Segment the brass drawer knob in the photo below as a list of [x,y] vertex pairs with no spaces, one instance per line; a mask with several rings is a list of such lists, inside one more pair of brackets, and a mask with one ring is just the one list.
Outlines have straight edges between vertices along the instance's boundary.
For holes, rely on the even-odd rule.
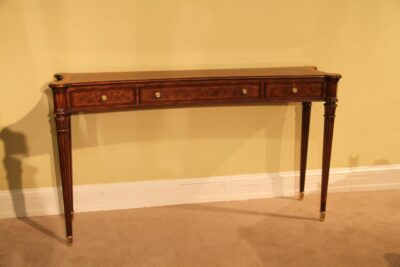
[[103,102],[107,101],[108,97],[105,95],[101,95],[101,98],[100,98],[102,102]]
[[242,88],[244,89],[241,89],[242,95],[247,95],[248,91],[246,88]]
[[295,87],[292,88],[292,93],[296,94],[298,91],[299,90]]
[[156,98],[160,98],[161,96],[161,92],[155,92],[155,96]]

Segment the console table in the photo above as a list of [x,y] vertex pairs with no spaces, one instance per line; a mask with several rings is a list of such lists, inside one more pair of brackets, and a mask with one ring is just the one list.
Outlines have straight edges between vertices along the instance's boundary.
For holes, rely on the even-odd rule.
[[95,73],[67,73],[55,74],[55,81],[49,85],[52,90],[54,102],[54,112],[60,164],[67,240],[72,244],[73,190],[71,146],[71,123],[70,116],[83,113],[105,112],[151,108],[191,107],[199,106],[250,105],[256,104],[263,105],[272,103],[283,104],[290,102],[302,102],[302,120],[300,170],[300,200],[304,195],[304,191],[309,131],[311,106],[312,102],[325,101],[322,173],[320,214],[320,220],[324,221],[325,215],[331,153],[335,113],[337,98],[337,85],[341,76],[337,74],[326,73],[318,70],[314,67],[288,67],[283,68],[235,69],[137,72]]

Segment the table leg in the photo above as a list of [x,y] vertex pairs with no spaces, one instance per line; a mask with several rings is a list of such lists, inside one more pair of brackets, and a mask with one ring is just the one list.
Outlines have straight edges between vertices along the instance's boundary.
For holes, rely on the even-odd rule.
[[66,228],[66,233],[68,241],[71,245],[72,241],[72,169],[71,146],[70,116],[71,115],[63,114],[56,114],[55,121],[57,133],[58,148],[59,152],[60,170],[61,175],[63,196],[64,206],[64,213]]
[[69,139],[69,147],[70,155],[71,161],[70,159],[71,164],[70,169],[70,177],[69,181],[70,181],[69,185],[70,195],[70,204],[72,220],[74,218],[74,214],[73,195],[73,184],[72,165],[72,143],[71,124],[71,119],[70,117],[68,121]]
[[333,134],[335,114],[336,106],[337,108],[336,100],[327,101],[324,105],[325,109],[324,131],[323,146],[323,153],[322,172],[321,195],[320,218],[321,221],[324,221],[325,217],[326,206],[327,198],[327,194],[329,178],[330,163],[331,155]]
[[308,148],[309,130],[310,124],[311,106],[311,102],[303,102],[302,105],[302,113],[301,144],[301,148],[300,169],[300,199],[301,201],[304,197],[305,177],[306,173],[307,157]]

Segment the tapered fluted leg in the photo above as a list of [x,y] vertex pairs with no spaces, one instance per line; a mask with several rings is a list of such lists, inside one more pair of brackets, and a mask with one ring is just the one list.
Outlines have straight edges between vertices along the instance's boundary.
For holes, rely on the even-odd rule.
[[[69,185],[70,197],[70,204],[72,220],[74,216],[73,193],[73,181],[72,168],[72,164],[71,164],[70,169],[71,174],[70,177],[69,181],[70,181]],[[72,142],[71,125],[71,119],[70,117],[68,121],[69,137],[69,150],[71,154],[72,152]],[[72,163],[72,154],[71,156],[71,163]]]
[[60,171],[61,175],[63,196],[64,208],[64,213],[66,228],[66,232],[67,238],[69,243],[72,243],[72,169],[71,146],[70,117],[70,115],[64,114],[60,114],[55,116],[57,135],[58,147],[59,151]]
[[335,114],[336,106],[337,106],[336,101],[332,100],[333,101],[328,101],[324,104],[325,110],[324,130],[323,147],[323,153],[322,172],[321,195],[320,218],[322,222],[325,218],[327,196],[329,177],[330,164],[332,145],[333,134]]
[[306,171],[307,159],[308,146],[309,132],[310,123],[311,107],[311,102],[303,102],[302,107],[302,113],[301,144],[301,148],[300,169],[300,199],[302,200],[304,196],[305,180]]

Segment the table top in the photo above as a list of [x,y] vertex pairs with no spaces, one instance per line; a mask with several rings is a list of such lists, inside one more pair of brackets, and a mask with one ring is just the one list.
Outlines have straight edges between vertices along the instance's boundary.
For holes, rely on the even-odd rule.
[[173,80],[209,78],[264,78],[283,77],[287,78],[294,77],[292,78],[310,77],[312,78],[330,76],[340,77],[339,74],[328,73],[317,70],[317,68],[312,66],[304,66],[302,67],[261,68],[237,69],[215,69],[193,70],[156,71],[121,72],[87,73],[60,73],[55,75],[56,81],[49,84],[51,88],[63,87],[67,85],[91,83],[128,81],[137,82],[148,81]]

